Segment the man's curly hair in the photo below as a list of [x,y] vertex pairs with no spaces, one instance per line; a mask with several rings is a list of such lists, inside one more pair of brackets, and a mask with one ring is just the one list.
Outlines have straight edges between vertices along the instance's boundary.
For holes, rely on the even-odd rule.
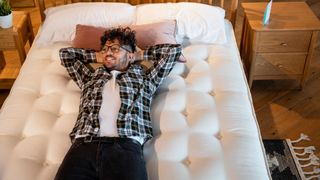
[[101,48],[103,48],[106,42],[106,41],[110,40],[109,41],[113,40],[118,39],[121,45],[127,45],[131,47],[132,52],[135,52],[136,48],[136,42],[135,35],[135,31],[130,29],[129,27],[120,27],[116,28],[112,28],[105,31],[103,36],[101,38]]

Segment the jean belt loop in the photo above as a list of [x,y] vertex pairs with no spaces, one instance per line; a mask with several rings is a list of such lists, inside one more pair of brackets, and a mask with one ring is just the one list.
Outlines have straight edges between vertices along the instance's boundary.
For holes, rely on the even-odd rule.
[[94,137],[91,136],[86,136],[84,139],[85,144],[86,143],[88,143],[92,142],[92,138]]

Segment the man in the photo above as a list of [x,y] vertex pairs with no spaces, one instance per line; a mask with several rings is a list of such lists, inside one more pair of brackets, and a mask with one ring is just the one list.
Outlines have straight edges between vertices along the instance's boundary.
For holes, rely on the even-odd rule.
[[[70,134],[71,139],[73,143],[66,155],[56,175],[56,180],[87,180],[91,179],[112,180],[143,180],[147,179],[147,174],[145,164],[143,157],[143,144],[152,137],[152,124],[150,116],[150,109],[153,95],[161,83],[172,69],[181,53],[181,49],[180,45],[174,44],[165,44],[152,46],[145,51],[136,51],[136,43],[134,31],[129,28],[116,28],[106,31],[101,40],[102,47],[100,52],[89,50],[73,48],[64,48],[60,50],[60,56],[63,66],[65,66],[70,76],[76,83],[82,91],[80,102],[79,113],[75,126]],[[138,61],[143,59],[153,61],[153,66],[147,70]],[[100,63],[104,65],[94,70],[90,68],[89,63]]]

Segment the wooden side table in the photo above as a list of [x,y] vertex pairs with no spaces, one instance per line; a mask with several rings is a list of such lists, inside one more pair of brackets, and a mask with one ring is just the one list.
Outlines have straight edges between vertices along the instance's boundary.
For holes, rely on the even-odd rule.
[[[33,30],[29,13],[28,12],[20,11],[13,11],[13,27],[5,29],[0,28],[0,68],[2,70],[0,73],[0,88],[6,88],[4,89],[10,88],[12,84],[16,77],[13,77],[12,73],[11,74],[6,72],[5,71],[6,67],[5,66],[5,60],[4,56],[3,51],[8,50],[17,50],[20,58],[20,61],[21,65],[22,65],[26,57],[25,46],[28,41],[29,41],[30,47],[34,39],[34,37]],[[10,72],[15,72],[17,70],[10,70]],[[1,67],[2,64],[3,67]],[[2,83],[5,82],[7,83]]]
[[305,83],[308,70],[314,47],[320,27],[320,22],[305,2],[273,2],[271,12],[269,25],[263,25],[262,22],[263,16],[267,3],[242,3],[242,7],[244,8],[244,24],[240,48],[240,52],[247,72],[247,76],[250,87],[252,86],[252,80],[275,79],[297,79],[300,83],[300,88],[302,88]]

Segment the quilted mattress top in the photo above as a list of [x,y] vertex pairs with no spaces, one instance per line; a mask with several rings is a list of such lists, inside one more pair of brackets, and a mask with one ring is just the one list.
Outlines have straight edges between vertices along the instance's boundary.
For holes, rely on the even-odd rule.
[[[229,179],[260,179],[269,179],[259,132],[251,100],[231,25],[227,23],[228,44],[222,45],[209,45],[197,44],[186,46],[183,51],[188,63],[178,63],[157,92],[152,104],[152,114],[154,138],[144,146],[144,153],[150,180],[159,179],[163,180],[212,179],[218,180]],[[38,48],[32,47],[9,96],[2,107],[0,115],[0,180],[49,180],[53,178],[71,143],[68,135],[71,131],[76,121],[80,99],[80,90],[69,77],[66,71],[60,64],[58,52],[61,47],[70,46],[67,44],[55,44],[48,48]]]

